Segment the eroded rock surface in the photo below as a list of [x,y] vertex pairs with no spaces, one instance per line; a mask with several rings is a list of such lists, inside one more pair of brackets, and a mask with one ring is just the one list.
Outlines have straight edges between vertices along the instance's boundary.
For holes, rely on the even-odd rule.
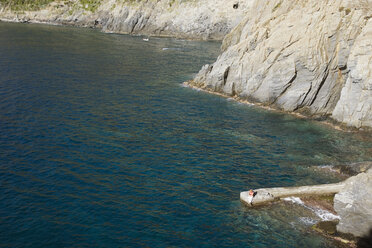
[[337,227],[337,231],[344,233],[350,233],[358,237],[361,237],[369,234],[370,230],[372,230],[372,169],[370,169],[365,173],[361,173],[356,176],[351,177],[345,181],[345,187],[336,194],[334,200],[334,208],[340,217],[340,221]]
[[338,121],[354,127],[372,127],[372,0],[340,0],[328,1],[306,0],[280,0],[266,1],[254,0],[246,18],[229,34],[225,38],[222,46],[223,52],[214,64],[204,66],[200,71],[191,84],[195,86],[252,101],[266,104],[285,111],[295,111],[318,117],[329,116]]
[[[28,11],[25,5],[26,11],[12,11],[10,7],[0,3],[0,19],[4,20],[22,22],[35,22],[67,24],[102,28],[103,31],[108,32],[151,35],[166,36],[195,39],[209,39],[222,40],[224,36],[232,30],[243,18],[246,14],[248,8],[253,0],[240,1],[232,0],[207,0],[203,1],[199,0],[107,0],[96,1],[98,5],[91,6],[88,4],[84,5],[78,0],[55,1],[37,11]],[[234,7],[238,2],[238,7]]]

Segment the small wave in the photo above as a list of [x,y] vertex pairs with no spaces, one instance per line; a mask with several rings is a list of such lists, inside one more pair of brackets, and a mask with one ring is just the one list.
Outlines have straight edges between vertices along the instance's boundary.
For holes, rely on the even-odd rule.
[[[286,201],[294,203],[304,207],[310,210],[323,221],[328,221],[340,219],[340,217],[326,210],[320,208],[312,207],[307,205],[298,197],[287,197],[282,199],[285,201]],[[303,218],[307,218],[305,217],[300,217]]]
[[239,99],[238,101],[237,99],[237,103],[242,105],[255,106],[255,104],[250,102],[246,100]]
[[337,171],[333,165],[322,165],[318,166],[319,169],[323,169],[334,172],[338,172]]
[[320,165],[319,168],[324,169],[330,169],[334,167],[331,165]]
[[317,223],[318,222],[314,219],[309,217],[300,217],[299,220],[303,223],[307,225],[313,225]]
[[310,167],[312,170],[323,173],[327,173],[336,174],[341,174],[341,169],[336,165],[330,165],[324,164],[326,165],[315,165]]
[[302,206],[306,206],[303,202],[299,197],[287,197],[282,199],[285,201],[288,201],[294,203],[295,203]]
[[173,50],[180,51],[183,49],[179,48],[171,48],[165,47],[161,49],[164,51],[169,50]]
[[328,211],[322,209],[316,208],[318,209],[314,209],[315,214],[324,221],[328,221],[340,219],[340,217],[339,216],[332,213]]

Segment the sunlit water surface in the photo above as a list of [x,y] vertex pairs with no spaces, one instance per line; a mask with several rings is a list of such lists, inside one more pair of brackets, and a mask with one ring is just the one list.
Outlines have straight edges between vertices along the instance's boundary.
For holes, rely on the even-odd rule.
[[183,87],[181,82],[191,79],[203,64],[213,62],[218,55],[220,43],[151,38],[147,43],[141,37],[107,34],[94,30],[64,27],[0,23],[0,247],[333,247],[335,244],[311,231],[311,224],[320,219],[316,214],[290,202],[277,204],[257,209],[248,209],[239,200],[239,192],[251,188],[326,183],[341,180],[335,176],[314,170],[316,166],[367,160],[371,151],[370,142],[365,136],[336,131],[326,126],[279,113],[274,113]]

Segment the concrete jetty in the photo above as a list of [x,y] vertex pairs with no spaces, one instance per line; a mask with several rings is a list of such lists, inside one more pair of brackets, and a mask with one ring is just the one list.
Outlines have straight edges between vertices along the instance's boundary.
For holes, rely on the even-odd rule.
[[240,199],[249,206],[259,205],[274,201],[279,200],[286,197],[295,196],[300,196],[323,195],[330,195],[338,193],[345,185],[345,182],[339,182],[341,183],[328,184],[294,187],[286,187],[266,188],[262,188],[254,190],[256,193],[251,203],[251,196],[249,196],[249,191],[245,191],[240,193]]

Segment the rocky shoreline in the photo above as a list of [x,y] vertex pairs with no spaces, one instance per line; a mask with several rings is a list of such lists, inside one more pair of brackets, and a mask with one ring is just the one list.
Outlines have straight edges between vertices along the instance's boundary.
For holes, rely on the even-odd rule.
[[253,198],[246,192],[241,192],[240,197],[242,202],[247,204],[248,207],[255,207],[275,201],[281,200],[300,205],[319,214],[329,216],[326,218],[322,217],[323,220],[312,226],[314,230],[348,247],[369,247],[361,245],[361,243],[372,244],[372,235],[371,237],[372,225],[372,161],[355,163],[344,165],[338,165],[339,173],[350,173],[350,177],[341,183],[307,186],[280,188],[264,188],[255,190],[256,194]]
[[359,1],[338,0],[330,3],[326,1],[304,0],[298,5],[289,0],[268,1],[266,5],[259,1],[253,1],[252,7],[246,18],[225,37],[222,46],[222,53],[213,64],[204,66],[192,82],[193,86],[248,101],[262,104],[271,108],[289,112],[293,112],[318,119],[331,119],[346,126],[360,129],[372,127],[372,65],[371,61],[372,53],[372,1]]
[[372,62],[372,0],[338,0],[330,3],[326,1],[304,0],[295,4],[289,0],[271,0],[264,4],[258,0],[229,0],[225,1],[213,0],[202,1],[196,0],[110,0],[92,1],[70,0],[63,1],[50,0],[48,4],[39,6],[36,10],[28,10],[26,4],[22,10],[13,10],[11,5],[0,2],[0,21],[43,23],[58,25],[69,25],[96,28],[109,33],[137,34],[151,36],[185,38],[183,39],[223,40],[222,53],[214,64],[203,67],[189,85],[231,97],[240,101],[252,102],[260,106],[322,121],[338,129],[347,130],[372,130]]
[[329,238],[334,240],[339,243],[341,247],[371,247],[372,243],[372,215],[371,211],[372,205],[370,193],[372,193],[372,161],[353,163],[350,164],[336,165],[332,167],[332,172],[338,173],[344,176],[349,176],[350,178],[346,180],[345,190],[333,196],[325,197],[317,197],[303,198],[304,203],[308,205],[318,207],[340,216],[340,220],[328,221],[321,221],[313,226],[314,230]]
[[[207,40],[223,40],[222,53],[213,65],[205,65],[193,80],[183,83],[186,86],[233,99],[246,104],[252,104],[273,111],[279,111],[295,115],[300,118],[309,118],[342,131],[365,131],[370,135],[372,128],[372,0],[336,0],[331,3],[327,1],[305,0],[294,3],[290,0],[274,0],[263,3],[259,0],[237,1],[233,0],[221,1],[216,0],[200,1],[163,0],[129,1],[102,0],[99,6],[84,5],[78,0],[54,1],[37,10],[12,10],[9,5],[0,4],[0,21],[39,23],[97,28],[109,33],[119,33]],[[336,239],[344,239],[343,233],[350,233],[362,240],[367,240],[371,237],[372,223],[372,170],[370,165],[353,165],[349,167],[333,167],[343,173],[353,175],[344,182],[347,186],[333,197],[331,205],[328,199],[313,197],[300,198],[307,204],[324,208],[339,215],[341,220],[335,224],[337,230],[322,232]],[[315,225],[315,230],[323,230],[333,228],[331,223]],[[350,245],[358,245],[355,240]]]
[[47,24],[68,25],[96,28],[108,33],[137,34],[142,35],[162,37],[173,37],[186,39],[209,40],[221,40],[244,18],[251,3],[251,0],[247,1],[225,0],[227,1],[209,0],[205,1],[191,0],[110,0],[92,1],[70,0],[61,1],[59,0],[50,0],[48,4],[42,5],[37,9],[30,11],[26,4],[20,6],[20,10],[13,10],[10,4],[0,3],[0,20],[11,22],[43,23]]
[[265,103],[254,101],[250,101],[235,95],[235,96],[228,95],[228,94],[215,91],[199,85],[192,80],[183,82],[183,86],[199,91],[202,91],[207,93],[234,100],[234,101],[252,106],[254,106],[270,111],[292,115],[298,118],[310,120],[313,120],[320,124],[330,127],[339,131],[346,132],[356,132],[361,133],[365,132],[368,136],[372,131],[372,127],[368,127],[358,128],[352,126],[348,126],[342,123],[336,121],[331,118],[325,116],[321,117],[312,115],[311,114],[295,112],[291,111],[286,111],[281,109],[275,108]]

